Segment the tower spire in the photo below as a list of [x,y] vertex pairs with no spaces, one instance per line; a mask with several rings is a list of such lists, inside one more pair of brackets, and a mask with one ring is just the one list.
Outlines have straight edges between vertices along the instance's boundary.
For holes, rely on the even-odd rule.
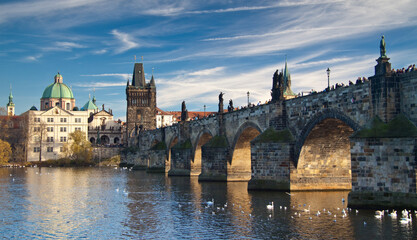
[[10,88],[9,101],[7,105],[7,110],[8,116],[14,116],[15,110],[14,112],[15,108],[15,104],[13,102],[12,87],[10,83]]

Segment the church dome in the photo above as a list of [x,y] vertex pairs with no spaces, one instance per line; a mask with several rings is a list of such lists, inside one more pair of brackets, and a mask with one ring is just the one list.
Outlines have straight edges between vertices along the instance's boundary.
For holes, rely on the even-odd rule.
[[42,98],[42,99],[53,98],[61,98],[74,99],[74,97],[71,89],[66,85],[62,82],[62,77],[63,76],[58,73],[55,77],[55,82],[46,87],[43,93]]

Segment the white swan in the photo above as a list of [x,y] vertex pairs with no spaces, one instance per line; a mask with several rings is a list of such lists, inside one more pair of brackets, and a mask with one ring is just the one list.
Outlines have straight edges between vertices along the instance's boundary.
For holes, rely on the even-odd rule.
[[207,203],[205,203],[209,206],[215,205],[214,204],[214,198],[212,198],[212,201],[207,201]]
[[267,205],[266,208],[269,210],[273,210],[274,208],[274,202],[272,202],[272,203]]

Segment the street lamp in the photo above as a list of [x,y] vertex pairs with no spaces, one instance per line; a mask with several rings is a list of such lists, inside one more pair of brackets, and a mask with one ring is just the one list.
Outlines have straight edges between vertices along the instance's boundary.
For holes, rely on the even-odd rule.
[[250,93],[248,90],[247,95],[248,108],[250,106],[250,102],[249,97],[250,97]]
[[328,88],[327,88],[329,92],[330,88],[330,83],[329,78],[331,69],[330,71],[329,67],[326,71],[327,72],[328,82]]

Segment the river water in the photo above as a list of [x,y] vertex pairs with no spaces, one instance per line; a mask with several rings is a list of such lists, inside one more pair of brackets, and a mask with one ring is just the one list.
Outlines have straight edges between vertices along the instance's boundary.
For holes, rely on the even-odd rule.
[[[377,239],[417,239],[417,218],[413,211],[412,223],[400,223],[401,213],[395,218],[386,215],[380,219],[375,218],[375,210],[346,210],[346,217],[342,217],[342,211],[348,204],[341,199],[347,199],[348,192],[296,192],[292,193],[276,192],[247,191],[247,183],[198,182],[197,178],[177,177],[167,177],[162,174],[148,174],[143,171],[132,171],[110,168],[0,168],[0,237],[6,239],[194,239]],[[274,210],[268,210],[265,206],[274,201]],[[213,198],[214,205],[208,204]],[[317,217],[317,211],[322,212]]]

